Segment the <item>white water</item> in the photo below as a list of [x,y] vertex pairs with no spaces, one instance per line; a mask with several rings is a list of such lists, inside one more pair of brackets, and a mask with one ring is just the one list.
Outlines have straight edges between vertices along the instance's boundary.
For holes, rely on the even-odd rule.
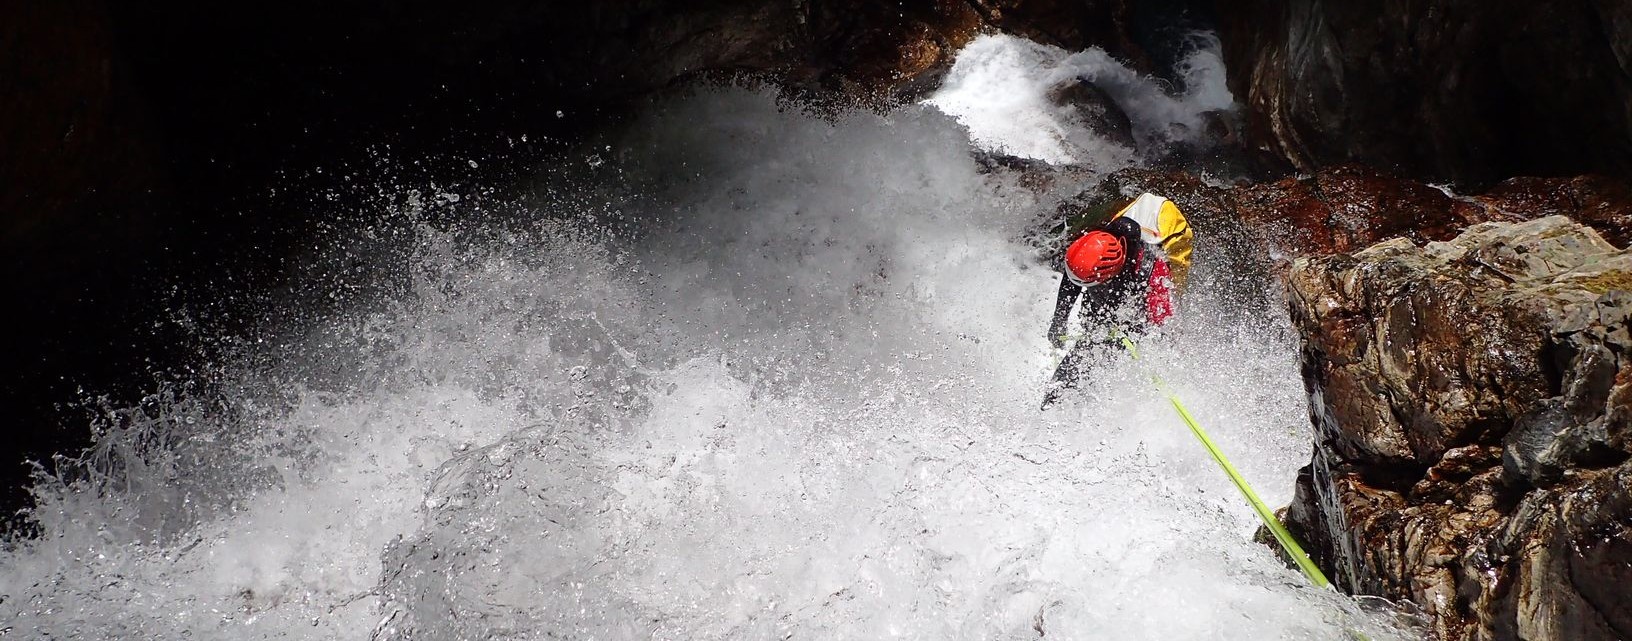
[[553,182],[502,230],[422,223],[455,199],[413,199],[334,252],[348,259],[391,265],[411,283],[400,295],[335,316],[288,344],[250,345],[202,391],[174,394],[113,415],[93,461],[106,474],[73,484],[40,483],[40,536],[0,553],[0,625],[21,638],[444,639],[820,638],[1343,639],[1352,628],[1390,637],[1349,599],[1313,589],[1250,538],[1256,519],[1147,381],[1159,370],[1272,504],[1287,501],[1295,468],[1307,458],[1306,413],[1290,335],[1281,317],[1241,313],[1226,291],[1194,294],[1175,327],[1145,344],[1145,362],[1114,362],[1078,397],[1043,414],[1036,409],[1051,360],[1042,336],[1057,282],[1019,240],[1039,203],[1004,177],[977,173],[966,130],[928,106],[826,121],[778,109],[770,96],[728,89],[674,100],[615,138],[579,180]]
[[[1208,34],[1197,34],[1177,71],[1183,90],[1176,95],[1097,48],[1075,53],[1006,35],[986,36],[973,41],[961,52],[942,89],[927,102],[951,115],[968,129],[973,143],[994,151],[1056,164],[1076,163],[1107,171],[1123,168],[1175,141],[1195,142],[1203,136],[1205,113],[1230,109],[1234,99],[1226,86],[1220,41]],[[1129,118],[1137,150],[1099,136],[1080,110],[1053,101],[1050,93],[1081,80],[1099,87]]]

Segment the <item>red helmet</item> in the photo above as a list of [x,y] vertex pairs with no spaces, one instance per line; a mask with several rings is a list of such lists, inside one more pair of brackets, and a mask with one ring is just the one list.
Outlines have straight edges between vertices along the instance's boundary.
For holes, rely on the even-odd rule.
[[1121,271],[1126,259],[1126,249],[1122,240],[1116,236],[1105,231],[1095,230],[1085,234],[1072,243],[1066,251],[1065,257],[1066,273],[1071,280],[1080,286],[1091,286],[1101,284],[1109,280]]

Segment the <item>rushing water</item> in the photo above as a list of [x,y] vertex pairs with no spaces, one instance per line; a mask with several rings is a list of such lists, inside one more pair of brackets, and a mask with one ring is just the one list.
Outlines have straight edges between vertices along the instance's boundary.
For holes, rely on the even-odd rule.
[[[1346,639],[1358,630],[1389,639],[1386,623],[1338,594],[1314,589],[1251,538],[1256,518],[1148,382],[1160,371],[1272,504],[1287,501],[1295,468],[1308,457],[1305,403],[1286,320],[1235,299],[1263,294],[1218,272],[1203,234],[1196,283],[1178,322],[1146,343],[1144,361],[1113,361],[1078,395],[1044,413],[1036,408],[1053,359],[1043,336],[1057,280],[1035,261],[1026,237],[1047,199],[972,161],[969,130],[981,128],[977,93],[938,97],[967,127],[929,105],[828,120],[805,115],[762,93],[727,88],[676,97],[541,179],[521,206],[499,207],[448,190],[390,194],[375,221],[312,256],[289,306],[353,286],[373,290],[335,313],[234,341],[221,363],[101,420],[98,447],[36,484],[38,532],[0,551],[0,625],[16,638],[293,639],[791,638]],[[977,53],[1036,52],[1029,43],[1001,38],[978,41]],[[341,265],[374,281],[336,285]],[[960,61],[961,91],[982,73]]]

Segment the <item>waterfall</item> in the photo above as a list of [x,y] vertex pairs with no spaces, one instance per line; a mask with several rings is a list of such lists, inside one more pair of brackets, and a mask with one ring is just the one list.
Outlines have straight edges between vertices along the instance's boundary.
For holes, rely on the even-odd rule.
[[[1043,413],[1036,408],[1054,359],[1044,336],[1057,276],[1032,258],[1026,237],[1045,198],[973,160],[971,142],[1008,150],[1045,148],[981,125],[981,70],[961,66],[938,98],[883,114],[809,115],[760,89],[698,88],[670,98],[547,169],[518,196],[500,200],[428,186],[386,188],[368,223],[311,252],[287,306],[332,289],[344,265],[376,276],[369,296],[303,323],[236,337],[220,360],[132,405],[110,407],[99,421],[96,447],[39,475],[31,536],[14,536],[0,552],[0,624],[24,638],[451,639],[813,638],[1348,639],[1359,629],[1377,640],[1398,634],[1387,619],[1334,592],[1315,590],[1252,537],[1257,520],[1149,381],[1159,371],[1272,504],[1284,504],[1309,447],[1308,415],[1289,324],[1278,306],[1243,315],[1227,291],[1195,292],[1175,323],[1145,340],[1142,360],[1113,359],[1075,396]],[[1148,80],[1117,74],[1129,94],[1168,100],[1135,122],[1179,123],[1195,101],[1219,100],[1211,90],[1169,95]],[[988,36],[969,50],[996,59],[1036,52],[1026,41]],[[1056,122],[1065,155],[1095,154],[1093,140]],[[1031,102],[1018,123],[1043,122],[1042,102]],[[1139,161],[1118,151],[1101,169]],[[1153,123],[1140,136],[1179,135]]]

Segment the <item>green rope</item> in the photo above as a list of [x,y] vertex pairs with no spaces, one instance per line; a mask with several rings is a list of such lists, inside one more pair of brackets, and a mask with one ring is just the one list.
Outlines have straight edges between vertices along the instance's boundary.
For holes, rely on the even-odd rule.
[[[1330,584],[1327,578],[1304,551],[1295,538],[1279,521],[1222,452],[1208,434],[1188,411],[1179,398],[1158,375],[1153,374],[1152,378],[1158,390],[1164,394],[1195,436],[1200,441],[1246,499],[1283,549],[1305,575],[1319,588],[1328,588]],[[1134,344],[1127,336],[1123,335],[1121,341],[1135,359],[1140,358]]]

